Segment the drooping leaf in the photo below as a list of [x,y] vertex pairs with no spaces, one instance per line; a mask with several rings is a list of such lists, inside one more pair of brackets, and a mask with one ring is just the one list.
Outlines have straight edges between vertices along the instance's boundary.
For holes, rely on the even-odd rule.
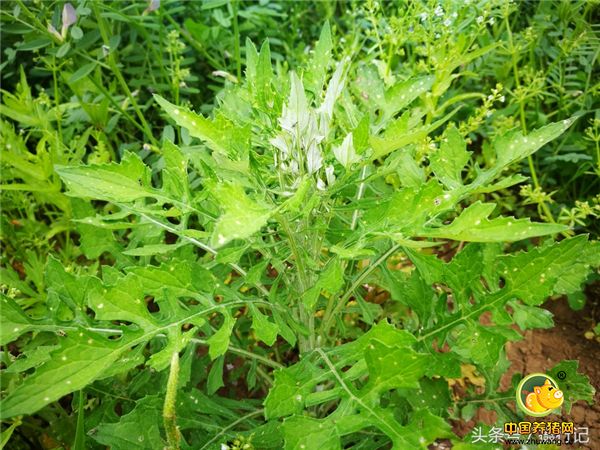
[[2,305],[1,311],[2,323],[2,327],[0,327],[0,345],[5,345],[14,340],[23,334],[36,328],[35,323],[23,313],[21,309],[14,300],[0,293],[0,301]]
[[343,275],[343,270],[339,260],[335,259],[330,262],[330,263],[323,271],[314,285],[305,292],[302,300],[308,310],[313,311],[321,291],[325,291],[331,295],[336,295],[343,285],[344,280]]
[[333,152],[335,156],[338,161],[344,168],[349,169],[351,165],[359,161],[360,157],[356,153],[354,149],[353,142],[353,136],[350,132],[344,139],[342,143],[338,146],[333,146]]
[[505,281],[506,285],[505,289],[510,290],[514,296],[522,300],[529,305],[539,305],[549,296],[555,294],[567,294],[578,290],[593,266],[595,262],[590,256],[588,249],[595,246],[587,242],[586,236],[579,236],[540,248],[535,248],[528,252],[522,252],[512,255],[500,256],[499,261],[499,274]]
[[[219,309],[225,318],[225,326],[209,338],[210,354],[216,356],[223,354],[228,349],[229,337],[234,321],[225,304],[215,306],[210,299],[195,291],[197,285],[204,289],[203,279],[190,281],[193,267],[182,268],[176,277],[172,272],[179,266],[166,264],[158,268],[141,268],[123,276],[117,269],[105,269],[105,282],[94,284],[86,294],[86,302],[95,314],[95,321],[107,335],[99,334],[96,327],[87,328],[81,325],[65,327],[67,336],[61,339],[60,348],[52,352],[50,359],[44,362],[3,400],[2,418],[23,414],[30,414],[69,393],[83,388],[93,381],[109,375],[113,376],[143,363],[139,349],[153,338],[159,339],[166,344],[154,352],[147,364],[157,370],[162,370],[168,366],[169,356],[185,347],[195,332],[194,326],[202,326],[211,314]],[[28,331],[60,331],[62,327],[47,320],[34,320],[27,317],[13,300],[5,298],[1,309],[3,330],[9,331],[2,338],[10,341]],[[160,313],[151,313],[146,304],[146,297],[149,293],[155,295],[154,299],[160,307]],[[178,296],[193,297],[199,300],[200,305],[181,307],[177,300]],[[132,325],[117,326],[112,321],[128,322]],[[157,281],[145,283],[148,277],[155,277]],[[186,325],[190,328],[183,333],[182,325]],[[4,323],[9,323],[11,328],[5,328]]]
[[505,167],[532,154],[544,145],[562,134],[567,129],[572,125],[574,119],[566,119],[562,121],[550,124],[533,131],[526,136],[517,131],[509,132],[501,136],[494,141],[494,147],[497,157],[499,166]]
[[44,345],[30,350],[26,350],[6,369],[6,373],[19,373],[38,366],[51,359],[50,353],[59,347],[55,345]]
[[392,128],[392,132],[387,132],[382,136],[371,136],[369,142],[373,150],[372,159],[376,159],[381,158],[396,150],[407,146],[423,139],[430,133],[444,124],[458,111],[454,110],[435,122],[425,125],[414,127],[408,131],[404,132],[399,132]]
[[211,149],[227,153],[227,149],[223,145],[223,137],[217,127],[208,119],[199,114],[194,113],[184,108],[178,107],[169,102],[159,95],[154,95],[155,99],[163,109],[178,126],[186,128],[192,137],[196,137],[206,142]]
[[244,172],[247,168],[247,163],[249,143],[249,128],[242,126],[236,125],[223,116],[218,116],[212,120],[208,119],[185,108],[176,106],[155,93],[154,97],[163,109],[176,124],[188,130],[190,136],[199,138],[214,152],[213,157],[219,163],[225,164],[225,168]]
[[224,386],[223,377],[223,372],[225,356],[219,356],[212,364],[208,375],[207,384],[207,390],[208,394],[212,395],[220,388]]

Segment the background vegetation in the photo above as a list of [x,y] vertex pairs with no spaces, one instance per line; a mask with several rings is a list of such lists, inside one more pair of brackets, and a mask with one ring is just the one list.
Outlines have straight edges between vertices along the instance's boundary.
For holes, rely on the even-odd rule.
[[[472,402],[486,402],[501,420],[516,417],[498,383],[507,366],[503,345],[521,337],[510,325],[523,329],[553,327],[550,313],[538,307],[549,296],[567,294],[571,307],[581,309],[586,301],[582,286],[597,279],[600,204],[599,9],[598,2],[425,1],[289,2],[216,0],[197,2],[164,1],[5,1],[0,4],[2,42],[0,123],[2,227],[2,389],[5,394],[2,441],[9,448],[244,448],[418,448],[444,438],[468,449],[447,423],[473,417]],[[568,402],[591,399],[594,391],[573,362],[547,370],[567,370],[576,382],[567,388]],[[459,379],[470,366],[486,380],[484,392],[472,385],[461,398],[450,397],[447,379]],[[395,355],[405,368],[399,375],[373,361]],[[412,354],[420,361],[413,373],[402,358]],[[494,323],[485,327],[476,319],[492,310]],[[71,373],[74,386],[56,387]],[[115,310],[103,309],[112,297]],[[515,269],[523,279],[503,273]],[[375,383],[377,377],[397,382]]]

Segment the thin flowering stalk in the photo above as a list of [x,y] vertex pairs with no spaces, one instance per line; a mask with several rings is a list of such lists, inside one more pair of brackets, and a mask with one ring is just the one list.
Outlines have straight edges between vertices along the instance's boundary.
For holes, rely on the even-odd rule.
[[[512,33],[508,17],[508,13],[505,16],[505,24],[507,31],[509,44],[511,51],[512,62],[515,85],[518,90],[521,86],[517,62],[516,49],[514,45]],[[527,159],[535,189],[541,189],[534,164],[532,155],[528,155]],[[519,97],[520,118],[523,134],[527,134],[527,130],[523,100],[523,99]],[[540,204],[545,216],[550,222],[555,223],[555,220],[547,204],[542,200]]]

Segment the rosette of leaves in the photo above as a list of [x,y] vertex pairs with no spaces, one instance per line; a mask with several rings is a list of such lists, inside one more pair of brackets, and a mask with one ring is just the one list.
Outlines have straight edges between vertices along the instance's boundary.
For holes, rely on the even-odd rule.
[[[473,364],[486,378],[485,395],[505,416],[512,412],[494,396],[504,367],[503,344],[521,337],[510,325],[526,328],[551,326],[551,318],[539,306],[549,295],[575,293],[598,262],[598,247],[582,236],[505,256],[499,244],[560,233],[565,227],[509,217],[493,217],[494,203],[483,201],[487,195],[525,180],[519,175],[503,178],[502,171],[552,141],[570,126],[571,120],[551,124],[530,133],[508,132],[489,143],[496,160],[484,168],[473,162],[463,136],[450,124],[439,137],[440,147],[424,153],[419,145],[452,117],[428,118],[420,101],[434,81],[428,73],[387,86],[373,69],[344,54],[333,68],[333,42],[327,25],[304,68],[298,71],[273,70],[268,42],[258,50],[248,41],[245,82],[224,88],[211,118],[156,97],[166,114],[196,141],[180,146],[165,138],[159,162],[150,166],[134,153],[124,153],[120,163],[55,167],[77,207],[74,212],[85,256],[111,255],[114,265],[101,264],[100,276],[73,276],[48,263],[48,283],[50,318],[32,319],[15,300],[3,298],[3,345],[27,333],[60,332],[56,349],[33,365],[38,367],[13,387],[3,401],[2,418],[32,413],[67,394],[137,368],[150,379],[169,368],[169,384],[177,383],[177,356],[195,344],[209,348],[201,370],[210,374],[197,382],[212,396],[223,384],[224,361],[229,352],[245,356],[249,374],[244,382],[253,387],[258,372],[266,395],[264,411],[251,402],[233,406],[205,426],[202,438],[183,427],[171,428],[174,414],[165,415],[164,426],[170,448],[187,445],[215,448],[240,434],[262,448],[381,448],[425,448],[439,438],[454,438],[445,420],[457,411],[450,401],[446,379],[460,376],[461,364]],[[422,250],[450,241],[470,242],[448,264]],[[364,284],[373,282],[389,290],[392,300],[383,306],[365,301]],[[385,261],[401,252],[411,260],[414,268],[409,274],[389,269]],[[188,423],[199,410],[168,400],[169,408],[179,408],[178,423]],[[282,369],[281,353],[299,355],[299,362]],[[98,441],[116,448],[131,448],[102,434]],[[136,401],[155,405],[157,392],[147,392]],[[132,425],[134,411],[117,422],[126,429]],[[572,401],[582,397],[581,390],[565,391]],[[493,325],[483,325],[480,318],[491,311]],[[89,200],[105,202],[101,210],[90,206]],[[252,431],[263,412],[266,424]],[[273,377],[258,366],[277,369]],[[152,448],[150,441],[142,438],[141,448]]]

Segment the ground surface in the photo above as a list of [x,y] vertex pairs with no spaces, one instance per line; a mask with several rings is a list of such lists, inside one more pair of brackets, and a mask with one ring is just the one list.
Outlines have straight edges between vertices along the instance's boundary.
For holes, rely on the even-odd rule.
[[[586,333],[592,330],[600,321],[600,282],[586,289],[587,303],[581,311],[575,311],[570,308],[566,298],[548,300],[543,306],[554,315],[555,327],[547,330],[531,330],[524,333],[524,339],[518,342],[507,343],[507,354],[512,365],[502,379],[500,390],[507,390],[511,384],[511,379],[514,374],[528,374],[538,372],[545,372],[563,360],[579,360],[579,372],[586,375],[596,390],[594,404],[590,405],[583,400],[574,404],[570,414],[559,417],[552,415],[543,418],[542,421],[556,421],[573,422],[575,426],[587,426],[589,430],[589,444],[585,446],[571,446],[565,445],[561,447],[571,449],[600,450],[600,342],[595,336],[591,339],[586,338]],[[497,426],[496,413],[480,407],[472,421],[453,421],[453,429],[460,437],[470,434],[477,422]],[[450,447],[449,443],[443,442],[431,448],[437,450]],[[537,420],[531,417],[531,421]]]
[[573,421],[576,426],[588,426],[590,430],[590,444],[586,447],[577,447],[593,450],[600,450],[600,343],[595,339],[587,340],[584,334],[600,321],[600,284],[587,289],[588,300],[584,309],[580,311],[573,311],[569,306],[565,298],[548,301],[544,306],[554,314],[555,327],[547,330],[526,331],[523,341],[508,344],[508,356],[512,364],[504,380],[508,384],[513,373],[525,373],[544,372],[558,363],[562,360],[579,360],[579,370],[590,378],[590,382],[596,389],[594,405],[589,405],[585,402],[581,401],[574,404],[570,414],[557,418],[548,415],[547,420]]

